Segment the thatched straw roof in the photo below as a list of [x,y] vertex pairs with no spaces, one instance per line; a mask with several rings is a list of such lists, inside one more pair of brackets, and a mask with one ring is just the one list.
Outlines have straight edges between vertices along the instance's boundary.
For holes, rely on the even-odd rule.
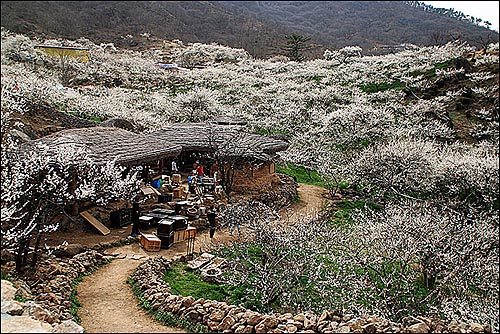
[[227,157],[241,157],[266,161],[271,160],[274,153],[287,149],[289,144],[283,141],[260,135],[248,133],[243,131],[240,126],[220,125],[209,123],[179,123],[161,129],[151,133],[147,136],[158,139],[166,143],[173,143],[181,146],[183,151],[203,151],[212,152],[217,151],[219,155],[224,155]]
[[221,125],[239,125],[244,126],[248,124],[249,123],[245,120],[241,118],[232,116],[217,116],[208,120],[208,123],[211,123]]
[[71,145],[84,148],[88,150],[90,155],[96,163],[104,163],[116,158],[118,164],[123,165],[136,165],[160,159],[179,155],[181,151],[181,146],[176,144],[172,144],[172,141],[165,141],[158,139],[153,136],[149,136],[142,134],[136,134],[119,128],[105,127],[92,127],[90,128],[83,128],[63,130],[48,136],[38,139],[26,144],[24,149],[28,150],[37,145],[44,144],[48,145],[48,152],[54,152],[66,145]]

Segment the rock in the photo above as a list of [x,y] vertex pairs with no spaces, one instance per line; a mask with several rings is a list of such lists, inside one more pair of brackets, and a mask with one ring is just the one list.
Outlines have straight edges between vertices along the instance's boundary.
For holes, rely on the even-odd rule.
[[261,322],[255,326],[255,332],[258,333],[267,333],[268,330],[263,321]]
[[298,321],[303,323],[305,319],[305,315],[302,313],[300,313],[296,315],[293,318],[293,320]]
[[351,328],[349,326],[343,325],[345,326],[342,326],[336,329],[336,333],[349,333],[351,332]]
[[14,316],[2,321],[1,325],[1,329],[2,333],[50,333],[53,329],[51,325],[47,323],[36,320],[28,316]]
[[209,330],[215,331],[217,330],[219,326],[219,322],[216,322],[211,320],[207,320],[206,322],[207,326],[211,329]]
[[199,316],[200,316],[198,312],[194,310],[192,310],[188,312],[185,316],[187,318],[195,322],[196,321],[198,320]]
[[290,313],[285,313],[278,317],[278,321],[285,321],[289,319],[293,319],[293,315]]
[[353,317],[351,314],[347,314],[342,317],[342,321],[346,322],[350,321]]
[[477,323],[471,323],[470,326],[470,330],[475,333],[480,333],[485,331],[483,326]]
[[243,333],[253,333],[254,331],[254,326],[247,325],[244,330]]
[[1,301],[8,300],[14,300],[14,297],[17,290],[10,281],[5,280],[1,280]]
[[310,317],[306,317],[304,321],[304,329],[307,330],[316,330],[317,322],[316,323],[317,318],[316,316],[312,316]]
[[216,309],[210,314],[209,319],[214,321],[221,322],[224,318],[226,315],[224,310]]
[[429,326],[426,324],[422,322],[416,324],[414,324],[408,327],[407,329],[409,333],[428,333],[430,330]]
[[362,327],[363,321],[359,319],[355,320],[350,320],[347,324],[351,329],[354,332],[362,332]]
[[244,333],[244,331],[246,327],[245,325],[239,325],[235,330],[234,332],[237,333]]
[[6,313],[12,315],[22,315],[23,313],[23,309],[24,303],[21,303],[17,301],[11,300],[7,300],[5,301],[1,301],[1,311],[2,313]]
[[318,322],[319,320],[319,322],[328,320],[329,318],[329,312],[327,311],[323,311],[320,317],[319,318]]
[[68,257],[70,258],[75,256],[85,251],[85,249],[83,245],[79,244],[70,244],[65,247],[65,248],[54,251],[54,254],[59,257]]
[[84,333],[84,328],[72,320],[65,320],[60,323],[55,325],[52,331],[52,332],[57,333]]
[[367,325],[362,326],[363,332],[364,333],[375,333],[377,331],[377,327],[372,323],[365,324]]
[[189,297],[185,297],[182,302],[182,306],[185,307],[189,307],[193,304],[195,300],[192,296],[187,296]]
[[32,295],[30,287],[23,281],[17,281],[16,284],[17,290],[17,294],[23,296],[26,300],[30,300],[34,299]]
[[298,329],[295,325],[288,325],[286,328],[287,332],[292,333],[296,333]]
[[34,304],[28,308],[28,313],[35,319],[41,321],[47,322],[52,324],[54,322],[54,318],[51,313],[51,312],[41,306],[37,304]]
[[253,326],[254,326],[259,323],[263,320],[263,316],[257,313],[256,314],[252,314],[247,320],[247,324]]
[[266,328],[271,329],[276,328],[278,325],[278,323],[276,319],[272,317],[266,317],[260,322],[264,324]]
[[225,317],[224,317],[220,323],[218,327],[219,332],[220,331],[223,331],[230,328],[235,324],[236,324],[236,320],[233,316],[229,315]]

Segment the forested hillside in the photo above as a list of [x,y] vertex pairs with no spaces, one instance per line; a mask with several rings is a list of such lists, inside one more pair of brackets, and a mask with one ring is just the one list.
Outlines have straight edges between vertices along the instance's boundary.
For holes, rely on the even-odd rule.
[[347,46],[361,46],[365,54],[381,54],[381,46],[407,43],[421,45],[444,44],[459,38],[478,48],[483,48],[491,42],[498,42],[498,33],[470,21],[459,20],[445,11],[430,10],[415,2],[375,1],[84,1],[1,1],[1,25],[12,31],[33,36],[42,34],[46,37],[62,37],[72,39],[87,37],[98,43],[113,43],[118,46],[139,49],[156,45],[161,40],[179,39],[186,43],[219,43],[236,48],[243,48],[255,57],[264,58],[281,53],[281,47],[286,44],[285,36],[294,33],[310,37],[310,49],[306,53],[310,59],[321,57],[325,49],[337,49]]

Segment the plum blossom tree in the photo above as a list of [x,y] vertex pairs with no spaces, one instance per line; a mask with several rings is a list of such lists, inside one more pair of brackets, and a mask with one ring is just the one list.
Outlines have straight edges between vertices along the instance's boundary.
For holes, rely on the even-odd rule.
[[122,176],[123,168],[119,167],[112,161],[103,165],[98,165],[90,158],[84,147],[61,143],[55,151],[40,143],[21,144],[12,137],[14,122],[10,114],[14,111],[22,113],[24,107],[23,100],[16,95],[16,91],[12,92],[9,86],[2,86],[2,108],[1,193],[2,248],[14,252],[16,259],[16,269],[21,272],[28,263],[28,258],[31,253],[31,267],[35,266],[44,234],[58,229],[58,216],[66,213],[67,206],[77,201],[92,200],[99,204],[105,204],[109,201],[121,197],[130,198],[137,189],[134,175]]
[[[418,295],[418,290],[408,291],[418,303],[427,302],[433,312],[443,310],[442,306],[453,302],[472,312],[459,315],[470,321],[477,321],[481,317],[483,322],[492,322],[497,328],[498,320],[494,313],[494,306],[498,304],[499,261],[498,248],[499,250],[498,235],[499,231],[498,218],[490,213],[470,212],[465,213],[427,202],[415,202],[407,201],[401,204],[389,203],[382,212],[368,209],[357,212],[354,216],[355,223],[352,227],[352,241],[357,255],[356,260],[380,272],[379,276],[383,285],[380,292],[383,302],[389,307],[394,307],[393,313],[402,307],[389,291],[403,285],[401,281],[407,281],[403,284],[410,287],[412,282],[421,282],[428,290],[428,294]],[[457,316],[451,312],[446,315],[452,318]],[[396,265],[402,271],[394,271]]]
[[91,200],[100,205],[105,205],[110,201],[120,198],[131,199],[137,188],[134,175],[121,176],[123,170],[112,161],[103,165],[98,165],[90,159],[83,148],[67,144],[59,146],[55,154],[49,152],[49,148],[42,145],[31,146],[28,152],[23,152],[15,155],[7,154],[1,158],[7,160],[5,168],[2,172],[2,248],[15,251],[16,257],[16,270],[22,271],[29,253],[33,253],[31,265],[35,267],[40,244],[44,233],[52,232],[58,229],[58,216],[66,213],[68,206],[77,201]]
[[251,56],[243,49],[236,49],[213,43],[209,45],[198,43],[194,43],[181,51],[177,58],[177,62],[182,66],[190,68],[201,65],[207,65],[217,63],[228,63],[239,62],[243,60],[251,58]]

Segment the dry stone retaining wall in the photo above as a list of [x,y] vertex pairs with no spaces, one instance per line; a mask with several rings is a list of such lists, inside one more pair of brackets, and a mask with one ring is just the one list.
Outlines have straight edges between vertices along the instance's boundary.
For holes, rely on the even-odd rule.
[[164,273],[170,269],[172,260],[158,256],[149,259],[140,264],[132,276],[138,287],[154,311],[169,312],[180,318],[187,319],[193,323],[207,326],[210,330],[228,333],[339,333],[374,333],[378,332],[397,333],[455,332],[469,333],[490,332],[488,327],[473,323],[469,324],[453,322],[446,324],[441,321],[420,317],[409,317],[404,319],[403,323],[396,323],[376,317],[366,316],[356,316],[337,311],[330,312],[326,311],[319,315],[308,312],[296,314],[273,314],[267,315],[223,302],[194,298],[190,296],[186,297],[171,294],[169,286],[163,279]]

